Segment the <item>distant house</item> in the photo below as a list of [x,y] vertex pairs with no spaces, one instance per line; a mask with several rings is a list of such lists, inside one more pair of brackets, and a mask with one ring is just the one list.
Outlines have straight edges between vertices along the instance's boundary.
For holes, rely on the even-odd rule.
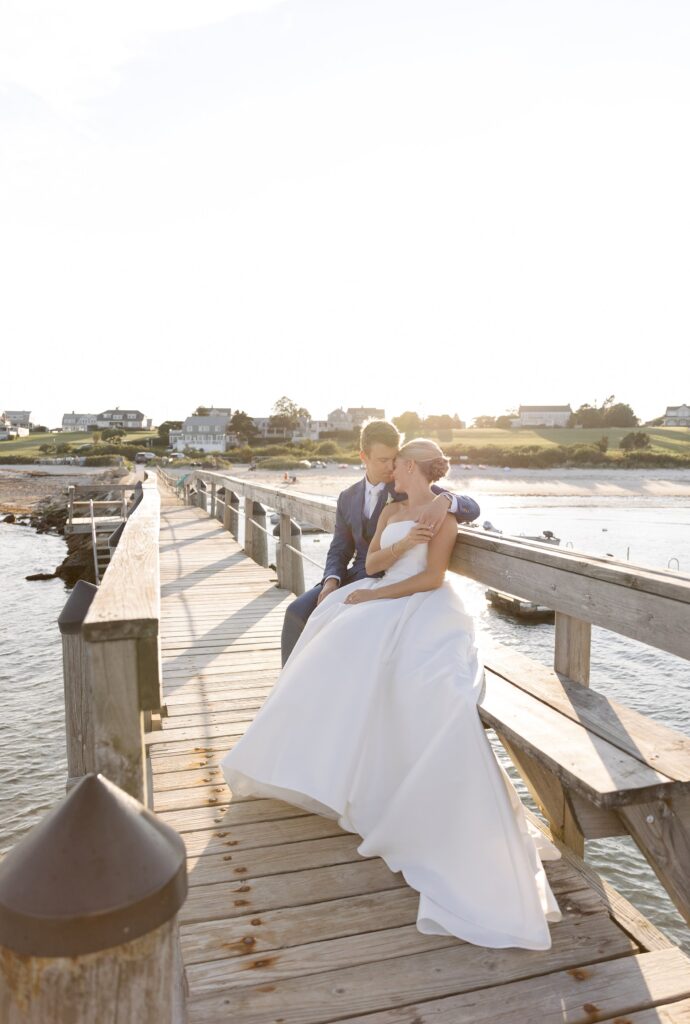
[[115,428],[137,430],[150,429],[152,421],[146,419],[145,414],[138,410],[120,409],[117,407],[114,409],[109,409],[97,415],[97,425],[98,429]]
[[675,407],[667,407],[663,420],[663,426],[690,426],[690,405],[685,404]]
[[24,410],[5,410],[3,414],[3,420],[9,427],[30,429],[31,425],[31,412]]
[[272,417],[251,417],[257,429],[260,437],[266,439],[272,439],[291,440],[293,434],[293,430],[286,427],[273,425],[270,421]]
[[512,421],[512,427],[532,427],[536,426],[549,427],[567,427],[569,423],[572,412],[570,405],[532,406],[520,405],[518,412],[518,418]]
[[62,430],[66,432],[79,431],[87,431],[97,429],[98,418],[98,414],[78,414],[73,411],[62,416]]
[[30,420],[31,412],[24,410],[5,410],[0,417],[0,440],[7,440],[18,437],[29,436],[31,424]]
[[355,408],[351,407],[347,409],[347,415],[351,421],[352,429],[360,428],[367,420],[374,419],[385,419],[385,411],[381,409],[369,407],[359,407]]
[[192,416],[186,417],[181,430],[170,430],[170,447],[182,452],[187,448],[191,448],[208,452],[223,452],[238,445],[239,441],[236,435],[228,431],[229,415],[225,413],[218,415]]

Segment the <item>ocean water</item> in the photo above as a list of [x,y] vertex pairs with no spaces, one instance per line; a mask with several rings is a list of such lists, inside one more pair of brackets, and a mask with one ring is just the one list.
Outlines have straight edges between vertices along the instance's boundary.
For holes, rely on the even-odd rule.
[[[50,571],[64,558],[65,544],[61,537],[35,534],[31,529],[0,524],[0,572],[4,597],[0,634],[0,855],[17,842],[64,794],[66,771],[61,646],[56,620],[69,594],[61,580],[28,583],[23,577],[33,572]],[[682,573],[690,574],[690,509],[685,498],[563,498],[483,496],[480,522],[487,518],[506,533],[538,534],[548,528],[561,538],[561,546],[665,569],[674,558]],[[591,687],[690,735],[690,663],[598,628],[593,629]],[[587,843],[587,860],[657,926],[690,952],[690,933],[631,839],[614,838]],[[461,581],[466,603],[475,617],[477,629],[550,665],[553,657],[553,624],[524,625],[491,610],[484,597],[484,587],[471,581]],[[328,535],[304,535],[303,551],[323,565],[330,539]],[[528,804],[528,795],[497,742],[495,748]],[[306,562],[305,575],[307,587],[321,579],[320,570]],[[271,541],[268,556],[275,559],[275,543]]]

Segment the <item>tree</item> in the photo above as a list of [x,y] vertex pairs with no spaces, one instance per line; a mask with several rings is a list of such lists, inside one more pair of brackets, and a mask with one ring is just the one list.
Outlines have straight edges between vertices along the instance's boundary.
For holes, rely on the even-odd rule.
[[607,435],[602,435],[598,442],[595,442],[596,447],[603,453],[607,452],[609,445],[609,439]]
[[607,427],[623,427],[636,426],[639,424],[639,420],[630,406],[624,403],[616,403],[608,406],[604,412],[603,417],[603,424]]
[[495,427],[496,423],[496,418],[492,416],[476,416],[473,421],[473,428],[486,429]]
[[282,427],[285,431],[293,430],[297,427],[301,418],[311,419],[310,413],[305,408],[297,406],[291,399],[286,396],[282,396],[274,405],[272,409],[272,413],[269,419],[270,424],[275,427]]
[[593,406],[588,403],[584,403],[570,416],[569,426],[580,426],[584,428],[590,428],[603,426],[603,411],[595,405]]
[[229,432],[236,434],[240,440],[247,444],[256,438],[259,433],[258,429],[252,418],[242,410],[236,410],[233,414],[229,422]]
[[642,430],[637,432],[630,432],[623,437],[620,442],[620,448],[628,451],[650,447],[650,440],[648,435]]
[[94,430],[91,435],[94,446],[101,442],[102,438],[102,434],[99,430]]
[[200,405],[195,410],[192,415],[197,416],[209,416],[209,408],[204,406]]
[[496,418],[495,425],[498,428],[507,430],[512,428],[512,421],[518,418],[518,411],[505,411],[507,412]]
[[171,430],[178,430],[182,428],[182,421],[171,421],[167,420],[160,424],[157,431],[159,439],[168,447],[170,443],[170,439],[169,435]]
[[411,411],[407,411],[393,418],[393,423],[403,435],[409,438],[419,436],[422,432],[422,421],[417,413]]

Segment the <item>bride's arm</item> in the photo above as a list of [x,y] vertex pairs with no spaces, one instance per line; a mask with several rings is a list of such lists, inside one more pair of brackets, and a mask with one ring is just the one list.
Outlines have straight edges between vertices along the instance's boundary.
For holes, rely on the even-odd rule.
[[439,531],[429,543],[427,566],[422,572],[396,583],[387,586],[353,591],[348,596],[346,603],[360,603],[364,601],[409,596],[415,593],[436,589],[443,583],[444,577],[457,536],[457,523],[454,517],[448,514]]

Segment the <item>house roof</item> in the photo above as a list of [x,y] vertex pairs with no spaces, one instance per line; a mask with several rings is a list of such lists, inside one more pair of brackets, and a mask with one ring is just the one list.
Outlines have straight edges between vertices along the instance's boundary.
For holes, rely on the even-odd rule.
[[133,415],[139,418],[144,418],[144,413],[138,410],[126,409],[110,409],[98,414],[101,417],[119,418],[128,415]]
[[683,408],[690,408],[690,403],[686,403],[678,406],[668,406],[666,410],[666,415]]
[[193,427],[204,427],[207,432],[212,433],[220,433],[224,432],[228,424],[228,416],[224,415],[218,416],[191,416],[186,418],[183,426],[183,430],[188,430]]
[[540,406],[520,405],[519,410],[519,414],[526,412],[572,412],[571,405],[548,405]]

